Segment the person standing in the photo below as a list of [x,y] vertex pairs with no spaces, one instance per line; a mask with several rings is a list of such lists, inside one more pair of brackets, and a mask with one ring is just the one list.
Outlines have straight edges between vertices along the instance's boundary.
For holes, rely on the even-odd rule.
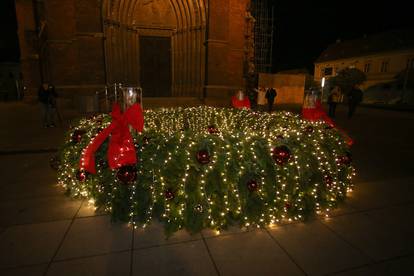
[[266,91],[264,87],[259,87],[258,92],[258,98],[257,102],[258,106],[260,106],[259,110],[264,110],[264,108],[263,106],[267,105],[266,104]]
[[328,113],[330,118],[335,118],[336,109],[337,105],[340,101],[341,94],[340,89],[338,86],[335,86],[332,90],[328,98],[329,111]]
[[362,102],[363,97],[363,93],[361,89],[356,85],[355,85],[348,94],[348,106],[349,104],[348,119],[349,119],[354,115],[357,105],[361,102]]
[[276,90],[274,88],[270,88],[269,90],[268,88],[265,96],[267,100],[268,104],[268,112],[271,113],[273,109],[273,105],[277,94]]
[[43,83],[39,89],[38,94],[38,98],[39,102],[43,105],[43,121],[44,127],[55,127],[54,116],[54,115],[56,111],[56,99],[57,95],[54,86],[46,83]]

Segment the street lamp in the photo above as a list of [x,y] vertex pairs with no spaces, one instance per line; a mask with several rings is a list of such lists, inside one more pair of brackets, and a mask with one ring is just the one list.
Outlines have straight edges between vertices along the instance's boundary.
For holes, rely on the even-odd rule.
[[323,102],[323,98],[325,83],[325,77],[323,77],[321,81],[321,88],[322,86],[321,95],[321,102]]

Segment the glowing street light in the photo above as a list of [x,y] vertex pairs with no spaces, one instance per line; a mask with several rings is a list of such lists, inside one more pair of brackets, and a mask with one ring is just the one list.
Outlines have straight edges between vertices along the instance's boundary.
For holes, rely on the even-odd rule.
[[321,95],[321,102],[323,102],[324,87],[325,85],[325,77],[323,77],[321,81],[321,88],[322,86]]

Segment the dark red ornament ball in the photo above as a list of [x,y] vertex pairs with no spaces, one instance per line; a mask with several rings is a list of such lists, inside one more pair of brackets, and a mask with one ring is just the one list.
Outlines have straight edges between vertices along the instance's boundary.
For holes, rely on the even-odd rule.
[[329,187],[331,187],[333,184],[334,178],[333,180],[332,176],[328,175],[325,175],[324,178],[324,183]]
[[213,125],[209,125],[207,129],[210,134],[215,134],[219,132],[217,128],[215,128],[217,127]]
[[252,179],[253,180],[249,180],[247,183],[247,188],[248,188],[250,192],[254,192],[258,190],[259,186],[259,185],[256,180]]
[[204,165],[210,163],[210,156],[207,150],[201,150],[197,152],[196,156],[197,160],[199,163]]
[[339,165],[343,165],[347,166],[351,165],[352,161],[352,157],[350,153],[346,153],[348,154],[338,157],[337,162]]
[[78,181],[83,182],[87,179],[88,173],[86,171],[82,170],[78,170],[76,174],[76,177]]
[[148,145],[150,140],[150,138],[146,136],[144,136],[143,139],[143,143],[144,145]]
[[279,146],[274,148],[272,154],[272,156],[275,162],[279,165],[283,165],[287,163],[291,157],[291,153],[288,147],[283,145],[284,146]]
[[75,130],[72,135],[72,142],[77,143],[79,143],[81,140],[83,136],[86,132],[85,130]]
[[130,166],[123,166],[120,168],[118,170],[116,175],[118,179],[119,180],[124,184],[129,184],[135,181],[137,177],[137,170],[135,166],[134,166],[128,165]]
[[307,126],[305,129],[306,132],[309,133],[313,133],[314,131],[314,130],[313,126]]
[[165,197],[167,200],[171,200],[174,199],[175,195],[172,189],[167,189],[165,192]]

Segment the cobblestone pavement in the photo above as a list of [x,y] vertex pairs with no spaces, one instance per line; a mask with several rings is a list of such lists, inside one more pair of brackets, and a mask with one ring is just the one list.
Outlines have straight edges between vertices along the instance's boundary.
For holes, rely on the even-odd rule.
[[413,154],[414,114],[391,111],[361,108],[351,120],[345,118],[346,110],[340,106],[338,112],[338,122],[355,140],[353,154],[358,173],[355,190],[345,204],[328,219],[316,218],[306,223],[294,223],[267,229],[246,231],[235,228],[219,234],[207,231],[191,236],[183,230],[166,241],[161,226],[156,222],[145,230],[131,228],[123,224],[112,224],[107,214],[95,213],[87,202],[67,198],[56,184],[55,173],[50,168],[48,162],[62,141],[64,132],[68,125],[67,120],[77,114],[63,111],[64,123],[62,127],[42,129],[39,106],[23,104],[0,104],[0,275],[238,275],[414,275],[414,226],[412,216],[414,209],[414,169]]

